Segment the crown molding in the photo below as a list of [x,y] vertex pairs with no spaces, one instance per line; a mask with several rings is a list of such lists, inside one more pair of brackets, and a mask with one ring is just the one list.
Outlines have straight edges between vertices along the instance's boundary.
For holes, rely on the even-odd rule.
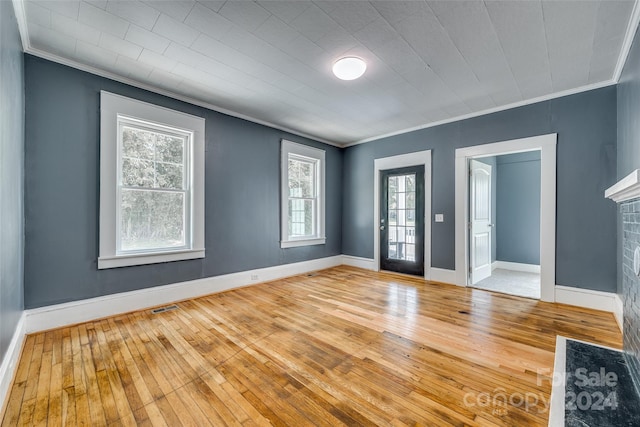
[[343,148],[366,143],[410,132],[477,117],[541,102],[579,93],[597,89],[617,84],[613,79],[601,82],[595,83],[575,88],[549,94],[534,98],[529,99],[484,110],[424,124],[381,135],[342,145]]
[[30,47],[25,53],[67,66],[125,84],[155,93],[194,105],[206,108],[213,111],[289,133],[301,137],[309,139],[329,145],[341,148],[343,145],[312,135],[311,135],[263,120],[227,109],[214,104],[174,92],[167,90],[107,71],[103,70],[46,52]]
[[601,88],[617,84],[620,78],[629,54],[640,20],[640,0],[634,0],[631,18],[628,23],[622,46],[612,79],[605,81],[582,86],[488,109],[424,124],[379,135],[348,143],[338,143],[270,122],[236,112],[208,102],[167,90],[91,66],[34,48],[30,45],[24,4],[24,0],[12,0],[22,42],[24,52],[44,59],[107,78],[132,86],[215,111],[227,115],[245,120],[333,146],[341,148],[345,148],[411,132],[467,119],[473,118],[532,104]]
[[613,81],[617,84],[620,79],[630,51],[640,20],[640,4],[639,0],[636,0],[633,7],[631,17],[628,23],[618,61],[614,70]]

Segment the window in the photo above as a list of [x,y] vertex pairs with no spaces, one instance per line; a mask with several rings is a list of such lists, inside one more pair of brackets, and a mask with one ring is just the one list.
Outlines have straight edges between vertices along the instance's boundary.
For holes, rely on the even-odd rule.
[[100,253],[98,261],[98,269],[200,258],[204,258],[204,119],[102,91],[101,96],[101,132],[100,215]]
[[325,244],[324,217],[324,201],[325,151],[288,141],[282,139],[281,160],[281,210],[282,214],[281,223],[281,247],[285,248],[299,246]]

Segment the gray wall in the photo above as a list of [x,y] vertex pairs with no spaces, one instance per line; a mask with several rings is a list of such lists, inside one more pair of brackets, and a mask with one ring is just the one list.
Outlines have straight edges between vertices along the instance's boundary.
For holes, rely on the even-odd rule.
[[23,226],[24,124],[24,88],[22,48],[12,4],[8,1],[0,1],[0,364],[4,358],[8,347],[23,309],[23,248],[24,230]]
[[433,213],[444,213],[445,219],[443,223],[432,222],[432,266],[445,269],[455,269],[454,224],[454,154],[456,148],[550,133],[558,133],[557,160],[557,228],[556,251],[556,284],[613,292],[616,286],[616,207],[603,198],[603,191],[616,181],[616,87],[608,87],[407,133],[347,148],[344,153],[343,232],[343,254],[373,258],[373,159],[428,149],[433,149],[432,196]]
[[495,233],[497,237],[497,260],[511,262],[540,265],[540,194],[541,188],[540,151],[498,156],[496,172],[497,184],[497,213]]
[[617,86],[617,138],[618,142],[617,151],[617,176],[619,180],[640,166],[640,37],[638,31],[635,37],[619,82]]
[[[25,267],[25,306],[29,308],[229,273],[337,255],[341,253],[342,171],[342,154],[340,149],[148,92],[25,54],[26,112],[26,160],[25,206],[26,230]],[[105,90],[206,118],[206,186],[205,190],[206,230],[206,258],[153,265],[97,270],[98,241],[99,159],[99,90]],[[279,246],[279,157],[281,138],[326,149],[326,245],[284,249]]]

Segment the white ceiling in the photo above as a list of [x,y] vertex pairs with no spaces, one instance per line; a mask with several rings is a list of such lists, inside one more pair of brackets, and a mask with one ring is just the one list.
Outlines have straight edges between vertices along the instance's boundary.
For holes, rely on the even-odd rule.
[[[340,145],[352,143],[560,93],[613,83],[626,53],[623,46],[636,29],[630,24],[634,1],[419,1],[267,1],[231,0],[223,1],[114,0],[56,1],[15,0],[27,52],[159,90],[240,116]],[[364,58],[369,66],[363,78],[348,82],[339,80],[330,73],[333,62],[346,54]]]

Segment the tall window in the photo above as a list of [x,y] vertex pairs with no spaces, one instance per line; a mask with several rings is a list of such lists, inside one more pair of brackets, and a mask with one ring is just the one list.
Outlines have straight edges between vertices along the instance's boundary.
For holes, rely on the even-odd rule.
[[100,244],[99,269],[197,258],[204,258],[204,120],[199,118],[109,93],[101,92],[101,167]]
[[289,247],[322,244],[326,242],[324,230],[324,171],[325,151],[283,140],[281,154],[282,183],[281,196],[282,226],[281,247],[285,248]]
[[118,124],[119,150],[121,154],[118,159],[120,175],[118,183],[117,213],[119,217],[117,223],[119,227],[116,252],[120,254],[173,249],[182,249],[190,247],[190,203],[189,150],[193,136],[192,132],[162,126],[119,115]]

